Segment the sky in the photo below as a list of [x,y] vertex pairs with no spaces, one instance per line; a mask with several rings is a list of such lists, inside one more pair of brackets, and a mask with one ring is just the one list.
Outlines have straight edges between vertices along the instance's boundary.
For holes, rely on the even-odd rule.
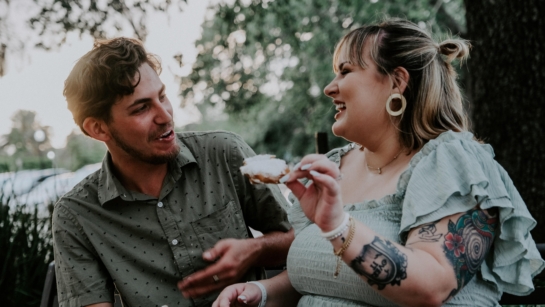
[[[66,43],[57,51],[30,50],[23,55],[8,55],[6,76],[0,77],[0,135],[8,134],[12,126],[11,117],[20,109],[36,111],[38,120],[42,126],[50,126],[52,134],[51,142],[54,148],[60,148],[65,146],[66,137],[75,129],[79,130],[66,106],[66,102],[62,94],[64,81],[77,60],[92,48],[93,40],[90,36],[86,35],[80,38],[77,34],[69,35]],[[188,4],[183,6],[183,11],[178,13],[177,9],[170,10],[168,15],[157,13],[153,13],[148,16],[148,34],[145,45],[149,52],[155,53],[162,59],[163,69],[161,78],[166,87],[166,92],[175,110],[175,121],[177,126],[200,120],[200,114],[195,108],[182,110],[179,106],[182,99],[178,95],[178,85],[177,76],[185,76],[189,74],[197,54],[194,42],[200,38],[202,31],[201,27],[210,0],[188,0]],[[184,65],[181,69],[172,56],[182,52]]]

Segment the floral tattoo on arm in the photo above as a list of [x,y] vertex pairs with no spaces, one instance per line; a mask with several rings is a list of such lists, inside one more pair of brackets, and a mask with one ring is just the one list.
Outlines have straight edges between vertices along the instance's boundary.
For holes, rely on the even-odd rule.
[[457,281],[457,288],[453,289],[449,295],[445,300],[445,302],[461,290],[473,277],[479,269],[492,245],[498,222],[497,210],[490,210],[472,209],[463,214],[456,222],[449,220],[448,225],[448,231],[444,238],[444,252],[454,269]]

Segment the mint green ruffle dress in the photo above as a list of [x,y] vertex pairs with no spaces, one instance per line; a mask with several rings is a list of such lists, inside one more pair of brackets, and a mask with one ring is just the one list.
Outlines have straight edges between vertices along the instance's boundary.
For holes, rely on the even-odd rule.
[[[345,205],[345,211],[387,239],[403,244],[409,230],[420,225],[472,209],[478,204],[484,209],[496,207],[499,211],[500,227],[491,250],[477,275],[451,300],[444,306],[497,306],[502,292],[524,295],[533,291],[532,278],[542,270],[545,265],[530,234],[536,224],[505,170],[493,159],[494,154],[490,145],[481,144],[473,140],[473,136],[470,132],[457,133],[449,131],[430,141],[411,159],[408,169],[400,176],[396,192],[380,199]],[[287,269],[291,284],[303,295],[297,307],[362,306],[396,306],[373,289],[343,262],[339,278],[333,279],[337,259],[333,254],[331,244],[321,237],[319,228],[305,217],[297,200],[290,194],[293,205],[289,213],[289,219],[295,230],[295,239],[288,254]],[[331,151],[328,155],[330,159],[340,165],[341,157],[354,148],[353,144]]]

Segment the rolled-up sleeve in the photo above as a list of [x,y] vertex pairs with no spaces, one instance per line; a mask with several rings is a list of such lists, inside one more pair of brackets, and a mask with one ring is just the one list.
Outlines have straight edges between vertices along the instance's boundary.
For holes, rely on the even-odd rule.
[[57,286],[59,306],[78,307],[103,302],[113,302],[113,283],[102,263],[78,222],[76,217],[65,207],[71,201],[63,198],[56,204],[53,214],[52,227]]

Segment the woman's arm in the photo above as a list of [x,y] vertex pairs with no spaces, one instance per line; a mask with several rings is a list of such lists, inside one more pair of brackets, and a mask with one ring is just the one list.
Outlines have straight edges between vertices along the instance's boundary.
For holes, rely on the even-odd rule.
[[[267,307],[273,307],[296,306],[301,296],[293,287],[290,282],[286,270],[280,274],[270,279],[258,281],[264,286],[267,295],[266,304]],[[211,307],[249,306],[247,307],[258,306],[261,301],[262,297],[260,288],[256,285],[252,283],[238,283],[225,288],[220,294]]]
[[[477,209],[446,217],[434,223],[420,226],[410,231],[406,246],[392,242],[378,234],[360,222],[355,222],[352,237],[350,229],[346,229],[341,236],[331,241],[334,250],[339,251],[343,245],[347,245],[341,259],[383,296],[403,306],[440,306],[458,292],[473,276],[485,257],[493,241],[497,218],[485,211]],[[302,170],[292,171],[285,182],[299,200],[302,208],[309,219],[315,223],[324,232],[329,232],[342,224],[345,214],[338,184],[335,178],[340,175],[337,165],[322,156],[311,155],[302,159],[302,165],[311,165]],[[304,177],[309,178],[314,182],[306,187],[296,179]]]
[[[390,241],[377,234],[360,222],[356,222],[354,237],[352,242],[342,256],[343,261],[383,296],[403,306],[441,306],[463,288],[473,277],[479,268],[492,244],[497,218],[484,210],[474,209],[469,211],[444,218],[439,221],[421,226],[411,231],[405,246]],[[348,230],[340,237],[331,242],[336,252],[340,249],[349,234]]]

